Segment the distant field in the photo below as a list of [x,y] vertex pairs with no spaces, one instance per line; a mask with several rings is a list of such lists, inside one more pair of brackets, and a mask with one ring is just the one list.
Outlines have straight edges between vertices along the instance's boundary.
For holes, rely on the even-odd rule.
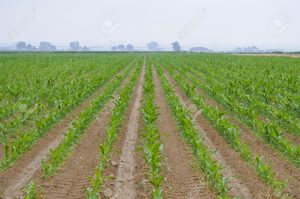
[[266,56],[277,57],[275,56],[280,57],[286,57],[299,58],[300,56],[300,54],[236,54],[238,55],[253,56]]
[[0,53],[0,198],[150,198],[293,198],[300,198],[300,59],[295,59],[285,55],[259,55],[255,56],[212,54],[180,53]]

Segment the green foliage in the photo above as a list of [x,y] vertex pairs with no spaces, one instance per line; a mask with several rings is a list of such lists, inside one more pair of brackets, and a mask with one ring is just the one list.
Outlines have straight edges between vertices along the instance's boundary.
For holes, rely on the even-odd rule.
[[77,118],[73,121],[71,126],[65,134],[65,138],[59,145],[59,146],[50,152],[50,157],[47,162],[42,161],[42,172],[46,178],[51,176],[57,171],[64,161],[73,150],[75,146],[79,141],[86,128],[88,127],[95,118],[100,109],[102,109],[108,101],[115,90],[119,87],[123,80],[130,71],[129,68],[119,76],[118,76],[110,83],[104,88],[103,92],[92,101],[91,105],[81,112]]
[[10,54],[0,54],[0,68],[1,72],[0,77],[0,136],[1,140],[0,147],[4,147],[5,154],[4,158],[0,161],[0,171],[7,169],[31,147],[37,140],[41,138],[70,111],[107,82],[124,66],[137,61],[133,58],[139,57],[135,55],[95,54],[63,54],[65,53],[58,54],[54,53],[48,54],[33,53],[27,54]]
[[161,169],[161,153],[163,146],[160,142],[160,138],[159,133],[157,126],[157,121],[158,117],[157,108],[154,102],[154,88],[152,70],[150,66],[147,66],[144,86],[143,84],[144,97],[142,109],[144,125],[143,142],[144,159],[149,167],[149,181],[153,187],[151,198],[160,199],[158,198],[163,198],[163,191],[161,186],[165,179],[160,173]]
[[[272,169],[270,164],[264,163],[260,157],[255,157],[250,148],[247,144],[243,143],[240,137],[240,133],[238,128],[233,124],[225,117],[224,118],[224,113],[220,111],[215,107],[207,105],[202,98],[195,89],[195,85],[188,84],[186,80],[176,73],[171,69],[167,67],[177,82],[186,94],[197,106],[198,110],[202,110],[203,115],[210,121],[217,131],[235,151],[239,153],[242,159],[249,163],[256,171],[260,177],[270,185],[275,193],[275,191],[277,195],[279,191],[281,195],[284,193],[286,182],[276,179],[275,173]],[[270,138],[276,136],[268,134]],[[257,162],[257,158],[259,158],[259,167]]]
[[[300,167],[300,147],[295,145],[288,140],[286,138],[280,130],[280,128],[274,121],[270,122],[262,120],[259,114],[255,109],[257,103],[259,103],[259,100],[256,100],[256,104],[250,104],[245,103],[245,100],[241,102],[238,100],[244,93],[240,90],[235,90],[232,88],[238,87],[234,84],[230,84],[230,89],[223,82],[219,82],[209,75],[204,75],[193,67],[189,66],[184,68],[180,67],[175,68],[188,79],[194,85],[204,90],[217,101],[223,105],[238,117],[242,121],[250,127],[254,133],[255,133],[260,137],[267,143],[277,150],[282,153],[283,157],[284,157],[291,161],[295,166]],[[202,79],[206,80],[204,83]],[[236,77],[237,79],[240,77]]]
[[166,93],[169,106],[177,123],[179,129],[182,136],[190,146],[195,156],[198,161],[200,167],[205,174],[211,185],[216,193],[222,197],[229,197],[228,193],[229,189],[227,179],[222,176],[221,171],[221,166],[217,162],[213,160],[211,154],[203,144],[200,136],[198,131],[195,127],[192,120],[190,113],[181,103],[163,74],[161,67],[157,67],[157,70],[164,89]]
[[25,195],[24,199],[36,199],[38,198],[37,187],[35,182],[31,181],[27,187],[25,191]]
[[105,176],[103,176],[104,169],[106,168],[108,160],[110,159],[110,154],[114,143],[116,139],[119,132],[120,127],[124,119],[125,115],[126,108],[128,105],[132,96],[133,90],[137,80],[141,68],[137,67],[135,71],[132,75],[130,79],[128,84],[123,88],[118,98],[114,100],[114,106],[110,120],[106,128],[107,129],[106,134],[106,138],[104,142],[100,145],[99,150],[99,162],[94,175],[91,181],[91,186],[85,189],[86,194],[86,198],[91,199],[98,198],[100,197],[99,192],[101,191],[101,187],[105,179]]

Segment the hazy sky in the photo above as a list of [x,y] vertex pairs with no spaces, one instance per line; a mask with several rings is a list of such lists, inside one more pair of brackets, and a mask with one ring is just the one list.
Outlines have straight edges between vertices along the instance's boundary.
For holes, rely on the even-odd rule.
[[82,45],[86,44],[91,46],[104,45],[108,46],[123,43],[131,43],[137,46],[144,46],[148,42],[153,40],[167,47],[172,42],[177,40],[186,48],[193,46],[204,46],[216,50],[231,50],[238,46],[250,46],[255,45],[261,48],[282,48],[288,50],[300,50],[300,0],[294,0],[166,0],[46,0],[0,0],[0,43],[13,43],[21,40],[35,44],[44,39],[58,45],[68,45],[69,41],[78,40]]

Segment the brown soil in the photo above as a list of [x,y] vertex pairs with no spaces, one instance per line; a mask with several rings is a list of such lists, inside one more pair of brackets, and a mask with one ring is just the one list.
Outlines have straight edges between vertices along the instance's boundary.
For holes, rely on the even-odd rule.
[[115,184],[114,193],[112,198],[118,198],[127,199],[136,197],[136,186],[134,182],[135,174],[136,162],[134,158],[136,152],[135,149],[138,136],[138,132],[141,121],[138,119],[142,116],[140,111],[142,96],[142,89],[145,71],[145,66],[143,66],[141,77],[138,83],[136,96],[133,100],[133,106],[131,110],[130,114],[128,118],[128,122],[125,134],[125,139],[123,143],[122,152],[118,164],[118,169]]
[[240,122],[232,115],[226,111],[222,105],[218,103],[214,100],[206,93],[202,89],[197,89],[197,91],[203,98],[204,96],[205,101],[208,105],[216,107],[226,113],[225,117],[230,120],[233,124],[239,128],[241,133],[241,140],[249,146],[254,155],[258,155],[264,157],[265,162],[271,162],[273,170],[276,172],[276,176],[280,179],[287,179],[288,181],[287,192],[291,193],[291,197],[300,198],[300,188],[299,184],[300,180],[300,171],[284,158],[277,152],[268,145],[264,143],[261,139],[257,138],[251,130]]
[[172,116],[167,104],[166,97],[158,78],[156,71],[154,71],[155,98],[155,102],[158,107],[159,118],[158,120],[159,132],[161,132],[161,141],[164,147],[163,150],[166,160],[164,161],[164,165],[166,168],[163,174],[166,178],[166,181],[163,188],[164,189],[166,198],[216,198],[215,194],[212,191],[206,181],[203,174],[196,170],[193,164],[191,163],[196,161],[193,157],[187,146],[183,143],[182,139],[177,131],[175,122],[173,121]]
[[35,180],[40,187],[42,191],[41,196],[43,198],[71,198],[69,199],[78,198],[84,198],[85,195],[84,191],[90,184],[89,180],[93,175],[98,162],[98,147],[100,142],[104,141],[106,133],[106,126],[109,120],[111,112],[114,106],[111,102],[102,112],[97,119],[86,131],[82,138],[80,143],[75,149],[72,156],[68,159],[63,168],[53,177],[47,180],[43,176],[42,172],[40,171],[36,174]]
[[0,174],[0,179],[6,179],[0,181],[0,197],[12,198],[16,198],[20,197],[21,193],[21,189],[25,187],[33,177],[34,177],[41,167],[41,160],[45,160],[50,150],[56,148],[60,142],[64,139],[64,134],[70,126],[72,121],[76,118],[79,113],[90,105],[91,101],[103,91],[103,88],[101,88],[93,94],[79,106],[77,107],[62,120],[58,124],[41,139],[27,152],[10,168]]
[[284,133],[284,137],[289,141],[295,145],[299,147],[300,147],[300,138],[292,134],[288,133]]
[[[283,137],[288,141],[295,145],[296,145],[300,146],[300,137],[298,137],[287,130],[283,127],[278,130],[283,133]],[[271,121],[267,116],[260,115],[259,114],[258,119],[265,123],[267,123]]]
[[[65,127],[69,125],[74,118],[76,118],[79,112],[87,107],[91,102],[96,97],[103,91],[103,87],[101,87],[93,93],[84,101],[78,106],[74,108],[74,110],[69,113],[55,126],[47,133],[50,134],[61,133],[62,131],[61,125]],[[2,143],[0,141],[0,161],[4,156],[4,148]],[[15,139],[16,137],[16,135],[13,136],[8,138],[8,140]],[[123,68],[123,69],[118,72],[118,74],[121,74],[124,70],[126,67]],[[32,124],[31,126],[27,124],[28,129],[29,128],[33,128]],[[24,129],[25,131],[25,126]],[[0,186],[1,188],[1,184]],[[31,149],[30,150],[31,152]]]
[[[137,84],[135,88],[134,94],[132,100],[127,109],[126,114],[125,120],[119,135],[118,139],[113,148],[111,161],[109,165],[105,171],[105,176],[107,177],[106,182],[103,187],[103,191],[101,193],[101,198],[111,198],[113,195],[113,191],[116,186],[116,177],[118,174],[119,166],[123,148],[126,140],[126,135],[128,134],[129,124],[130,126],[129,120],[131,113],[132,115],[134,104],[136,103],[134,99],[136,99],[138,95],[138,86],[141,84]],[[133,158],[135,161],[135,165],[133,179],[135,186],[135,198],[149,198],[149,183],[147,183],[147,175],[146,177],[147,167],[142,157],[142,151],[135,150],[133,154]],[[142,131],[142,116],[143,115],[139,114],[138,123],[138,132]],[[141,134],[139,133],[136,142],[135,146],[141,146]]]
[[300,180],[300,170],[296,168],[289,162],[276,152],[269,146],[264,143],[263,142],[263,141],[254,136],[247,127],[244,127],[244,126],[240,124],[238,125],[241,130],[241,139],[250,146],[251,149],[254,154],[257,155],[263,156],[265,161],[267,162],[271,162],[272,163],[272,167],[276,174],[279,179],[286,179],[288,180],[288,184],[287,188],[289,193],[291,193],[292,197],[299,198],[300,198],[300,188],[299,184]]
[[[243,161],[240,157],[227,143],[213,128],[203,115],[200,113],[196,119],[196,124],[200,129],[201,135],[206,145],[210,150],[214,152],[213,156],[223,165],[223,175],[230,178],[230,183],[232,187],[232,194],[240,196],[244,198],[271,198],[271,191],[269,187],[259,178],[252,168]],[[176,82],[167,74],[168,79],[173,86],[177,94],[181,99],[184,104],[192,104],[180,88],[176,86]]]

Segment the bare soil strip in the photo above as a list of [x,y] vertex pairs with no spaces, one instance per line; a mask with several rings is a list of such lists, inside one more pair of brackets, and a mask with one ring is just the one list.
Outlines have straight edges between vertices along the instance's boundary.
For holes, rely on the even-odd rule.
[[34,178],[35,174],[40,170],[41,166],[41,161],[47,159],[47,156],[50,150],[56,148],[59,144],[64,138],[64,134],[70,126],[72,121],[75,119],[80,112],[89,106],[93,99],[97,96],[103,91],[103,87],[93,94],[79,106],[77,107],[70,113],[55,127],[49,132],[40,140],[12,166],[12,167],[0,174],[0,197],[9,198],[19,198],[22,194],[20,190],[28,184],[30,180]]
[[204,176],[192,165],[196,161],[193,157],[186,144],[184,144],[182,139],[177,131],[175,122],[173,121],[172,116],[167,104],[166,95],[163,90],[161,85],[156,71],[154,70],[153,76],[154,80],[155,90],[155,102],[158,107],[158,111],[159,115],[158,122],[159,130],[161,133],[161,141],[164,147],[163,149],[166,159],[164,162],[166,169],[163,174],[166,178],[166,182],[163,188],[165,192],[165,198],[216,198],[215,194],[212,191],[206,181]]
[[[300,198],[300,188],[299,184],[300,180],[300,170],[286,160],[277,152],[252,133],[250,129],[237,120],[234,116],[229,113],[224,116],[228,119],[241,130],[241,139],[244,143],[248,144],[251,150],[255,155],[262,156],[266,162],[271,162],[273,170],[275,171],[278,178],[280,179],[284,179],[288,180],[287,190],[291,195],[291,196],[296,198]],[[214,100],[206,93],[202,89],[197,89],[197,91],[200,95],[204,97],[206,103],[219,109],[227,113],[227,112],[221,104],[219,104]],[[289,133],[285,136],[290,135]]]
[[117,172],[115,188],[113,198],[120,198],[124,199],[131,198],[136,198],[136,188],[134,182],[134,178],[136,163],[134,157],[136,144],[138,136],[139,125],[141,116],[140,110],[142,97],[142,85],[144,78],[145,70],[145,66],[143,66],[141,77],[138,83],[137,91],[137,95],[133,100],[133,106],[130,114],[126,132],[125,133],[125,141],[123,144],[122,153],[118,165],[118,172]]
[[[196,125],[199,129],[204,142],[210,151],[214,152],[213,157],[220,162],[223,166],[223,174],[225,177],[229,177],[230,185],[233,189],[231,191],[233,195],[241,196],[243,198],[270,198],[272,194],[271,195],[271,190],[257,175],[250,166],[245,163],[240,157],[227,143],[213,128],[203,115],[199,113],[199,116],[195,119]],[[170,75],[166,74],[169,81],[174,87],[175,91],[182,101],[184,105],[191,104],[191,102],[172,78]]]

